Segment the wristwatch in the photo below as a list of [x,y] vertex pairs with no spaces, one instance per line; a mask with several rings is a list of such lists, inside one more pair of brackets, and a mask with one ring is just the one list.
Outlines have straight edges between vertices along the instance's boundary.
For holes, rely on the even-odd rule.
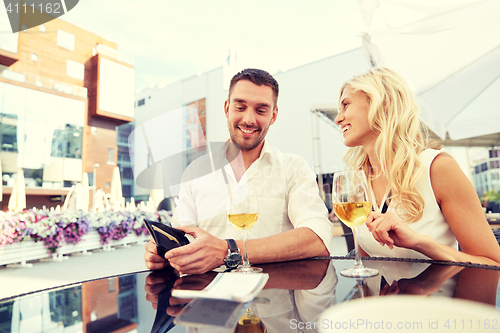
[[225,264],[228,269],[232,269],[237,268],[241,261],[241,256],[240,251],[238,248],[234,239],[226,239],[226,240],[228,244],[228,254],[226,258],[225,259]]

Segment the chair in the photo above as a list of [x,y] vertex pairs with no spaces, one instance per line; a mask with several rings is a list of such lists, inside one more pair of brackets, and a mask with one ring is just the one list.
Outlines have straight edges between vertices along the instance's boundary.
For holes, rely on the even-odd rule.
[[493,233],[495,236],[499,245],[500,245],[500,228],[495,228],[497,229],[492,229]]
[[172,210],[172,206],[171,199],[169,198],[164,198],[159,204],[157,208],[157,211],[162,210],[166,211],[170,211]]

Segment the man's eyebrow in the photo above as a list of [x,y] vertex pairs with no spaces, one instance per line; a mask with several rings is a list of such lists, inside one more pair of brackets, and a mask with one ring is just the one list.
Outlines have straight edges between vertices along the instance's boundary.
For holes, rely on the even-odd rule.
[[[242,103],[246,104],[247,103],[246,100],[239,98],[234,98],[231,100],[235,103]],[[270,108],[271,106],[270,104],[266,103],[259,103],[258,102],[257,107],[263,107]]]

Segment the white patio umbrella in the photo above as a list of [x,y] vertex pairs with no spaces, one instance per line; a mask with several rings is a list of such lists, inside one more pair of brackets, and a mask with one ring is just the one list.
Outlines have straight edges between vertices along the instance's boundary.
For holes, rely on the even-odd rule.
[[149,201],[151,201],[153,206],[155,211],[159,204],[164,198],[164,191],[163,187],[161,187],[163,184],[163,171],[161,163],[158,163],[156,167],[153,185],[153,187],[150,194]]
[[136,211],[137,210],[137,206],[136,206],[134,197],[131,197],[130,200],[131,201],[126,204],[126,210],[132,212]]
[[71,211],[80,210],[87,211],[89,206],[85,204],[84,193],[83,187],[81,183],[77,183],[77,184],[72,186],[66,197],[65,201],[63,205],[62,210],[73,210]]
[[86,209],[86,211],[88,211],[90,198],[90,189],[89,184],[88,175],[85,171],[83,174],[82,172],[82,180],[81,182],[83,190],[83,197]]
[[[417,98],[417,102],[421,109],[421,118],[428,127],[442,139],[458,140],[495,134],[500,132],[500,56],[500,1],[494,0],[357,0],[368,30],[361,34],[364,48],[371,65],[378,67],[382,66],[391,68],[399,72],[406,78]],[[474,145],[473,141],[468,140],[468,145]],[[493,137],[489,144],[496,142]],[[496,143],[500,144],[500,134]]]
[[119,168],[117,165],[113,170],[111,184],[110,202],[113,208],[113,209],[117,210],[122,202],[123,195],[122,194],[122,187],[120,173]]
[[95,194],[93,198],[93,204],[92,211],[97,212],[103,212],[109,209],[110,207],[109,201],[106,197],[106,195],[102,189],[98,189]]
[[19,169],[17,175],[16,181],[15,181],[9,201],[8,206],[9,211],[14,211],[18,212],[23,210],[26,206],[25,182],[24,177],[24,173],[22,169]]
[[13,185],[11,193],[8,204],[8,210],[12,212],[17,210],[17,181],[15,181]]

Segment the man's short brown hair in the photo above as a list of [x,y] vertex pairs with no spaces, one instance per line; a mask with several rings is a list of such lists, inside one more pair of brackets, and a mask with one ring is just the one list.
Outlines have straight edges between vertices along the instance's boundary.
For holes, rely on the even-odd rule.
[[273,91],[274,95],[274,101],[277,105],[277,101],[279,92],[279,87],[278,83],[273,76],[266,71],[258,69],[248,68],[241,71],[234,75],[230,82],[229,93],[230,97],[232,90],[234,86],[238,81],[245,80],[249,81],[257,85],[262,86],[262,85],[271,87]]

